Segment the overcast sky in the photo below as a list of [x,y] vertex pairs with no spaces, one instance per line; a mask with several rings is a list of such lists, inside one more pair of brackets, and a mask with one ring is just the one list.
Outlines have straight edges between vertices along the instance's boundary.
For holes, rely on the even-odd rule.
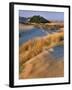
[[42,11],[33,11],[23,10],[19,10],[19,16],[26,17],[31,17],[35,15],[39,15],[44,17],[45,18],[49,20],[59,20],[64,21],[64,13],[62,12],[54,12]]

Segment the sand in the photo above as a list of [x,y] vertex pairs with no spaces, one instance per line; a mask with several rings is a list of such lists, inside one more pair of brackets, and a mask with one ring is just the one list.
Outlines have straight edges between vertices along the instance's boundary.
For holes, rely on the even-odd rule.
[[51,54],[47,51],[43,51],[43,52],[33,58],[29,60],[25,63],[23,65],[23,69],[21,73],[19,74],[19,78],[22,79],[38,78],[49,78],[52,77],[50,78],[55,77],[63,77],[64,75],[64,62],[63,57],[58,59],[55,58],[51,56]]
[[19,30],[21,31],[25,31],[26,29],[26,31],[31,29],[34,28],[34,25],[31,25],[19,24]]

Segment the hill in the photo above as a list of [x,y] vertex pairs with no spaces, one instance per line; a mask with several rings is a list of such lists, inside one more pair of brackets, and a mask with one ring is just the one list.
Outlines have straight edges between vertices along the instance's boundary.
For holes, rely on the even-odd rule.
[[32,17],[31,18],[29,22],[36,23],[47,23],[51,21],[49,21],[43,17],[41,16],[34,16]]

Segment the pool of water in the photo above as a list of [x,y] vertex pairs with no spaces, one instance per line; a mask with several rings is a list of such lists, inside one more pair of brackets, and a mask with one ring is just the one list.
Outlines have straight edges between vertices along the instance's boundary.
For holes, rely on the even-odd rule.
[[36,37],[39,37],[44,36],[48,34],[48,32],[44,30],[36,28],[33,28],[33,29],[25,31],[20,31],[19,34],[20,38],[19,36],[19,45],[20,45],[25,42]]
[[55,59],[59,58],[58,59],[62,57],[64,57],[64,46],[57,46],[53,48],[53,52],[51,52],[52,57],[56,58]]

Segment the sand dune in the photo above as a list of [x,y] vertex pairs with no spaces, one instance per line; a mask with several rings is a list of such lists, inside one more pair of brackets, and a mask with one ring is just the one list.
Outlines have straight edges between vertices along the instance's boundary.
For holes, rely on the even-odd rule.
[[39,78],[54,77],[63,77],[64,75],[64,63],[63,58],[58,59],[60,60],[53,58],[55,57],[52,57],[50,53],[47,51],[43,51],[43,52],[31,59],[25,63],[23,65],[23,69],[19,76],[21,76],[18,78],[23,79],[24,79],[28,78],[26,79],[31,78]]
[[[19,60],[20,58],[19,62],[19,66],[20,64],[19,68],[20,72],[19,70],[19,78],[21,79],[36,78],[44,78],[49,77],[47,78],[52,77],[63,77],[64,75],[64,59],[63,57],[59,58],[54,58],[50,52],[53,52],[53,49],[52,48],[56,46],[64,45],[64,32],[62,31],[63,32],[59,32],[49,35],[45,36],[42,38],[43,37],[39,38],[36,38],[32,40],[30,40],[23,44],[19,47]],[[64,29],[62,28],[61,28],[62,30]]]

